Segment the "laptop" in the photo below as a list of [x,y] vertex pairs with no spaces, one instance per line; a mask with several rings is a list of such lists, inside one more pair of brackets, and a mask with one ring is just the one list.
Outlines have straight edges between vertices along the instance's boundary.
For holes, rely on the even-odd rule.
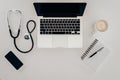
[[38,17],[38,21],[37,26],[38,26],[37,31],[37,47],[40,48],[82,48],[83,44],[83,31],[82,18],[85,10],[86,4],[86,3],[55,3],[40,2],[37,2],[33,3]]

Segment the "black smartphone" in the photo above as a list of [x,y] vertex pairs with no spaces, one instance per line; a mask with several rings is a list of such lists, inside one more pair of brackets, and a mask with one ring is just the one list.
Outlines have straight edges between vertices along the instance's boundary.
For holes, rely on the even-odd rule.
[[23,66],[23,64],[18,58],[11,50],[6,56],[5,54],[5,58],[13,65],[16,70],[17,70]]

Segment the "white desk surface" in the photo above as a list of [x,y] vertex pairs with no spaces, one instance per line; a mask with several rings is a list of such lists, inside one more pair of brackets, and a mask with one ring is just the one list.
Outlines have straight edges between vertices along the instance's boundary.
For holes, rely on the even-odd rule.
[[[120,21],[120,1],[118,0],[81,0],[88,3],[85,14],[84,15],[84,46],[88,40],[92,37],[94,33],[93,26],[96,21],[100,19],[104,19],[108,21],[109,25],[109,30],[101,35],[101,39],[105,46],[107,46],[112,54],[103,65],[100,69],[99,71],[92,75],[87,75],[84,71],[84,67],[83,67],[81,62],[80,61],[80,56],[82,53],[82,49],[40,49],[36,48],[36,29],[33,34],[35,42],[35,46],[33,51],[27,54],[23,54],[18,52],[14,47],[13,43],[13,39],[9,36],[9,34],[6,17],[7,13],[8,10],[13,9],[18,9],[22,11],[24,15],[24,28],[23,26],[21,37],[23,37],[23,36],[26,31],[25,25],[28,20],[33,19],[37,21],[37,17],[32,4],[35,0],[0,0],[0,80],[120,80]],[[4,55],[11,50],[23,61],[24,65],[20,70],[16,71],[7,61],[4,57]],[[30,45],[22,45],[18,44],[23,48],[24,48]],[[65,1],[66,2],[70,0]]]

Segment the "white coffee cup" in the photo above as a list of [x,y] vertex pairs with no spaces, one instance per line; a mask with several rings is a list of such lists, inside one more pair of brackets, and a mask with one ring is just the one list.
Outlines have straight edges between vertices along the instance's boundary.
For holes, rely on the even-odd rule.
[[97,21],[95,25],[95,29],[100,32],[104,32],[108,29],[108,25],[107,21],[103,20],[98,20],[100,21]]

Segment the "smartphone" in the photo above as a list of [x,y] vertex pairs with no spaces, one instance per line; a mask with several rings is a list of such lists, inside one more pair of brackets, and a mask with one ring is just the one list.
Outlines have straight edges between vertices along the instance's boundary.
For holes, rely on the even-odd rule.
[[19,60],[21,59],[17,59],[19,58],[11,51],[9,53],[5,55],[5,57],[12,65],[16,70],[20,69],[23,65],[23,63]]

